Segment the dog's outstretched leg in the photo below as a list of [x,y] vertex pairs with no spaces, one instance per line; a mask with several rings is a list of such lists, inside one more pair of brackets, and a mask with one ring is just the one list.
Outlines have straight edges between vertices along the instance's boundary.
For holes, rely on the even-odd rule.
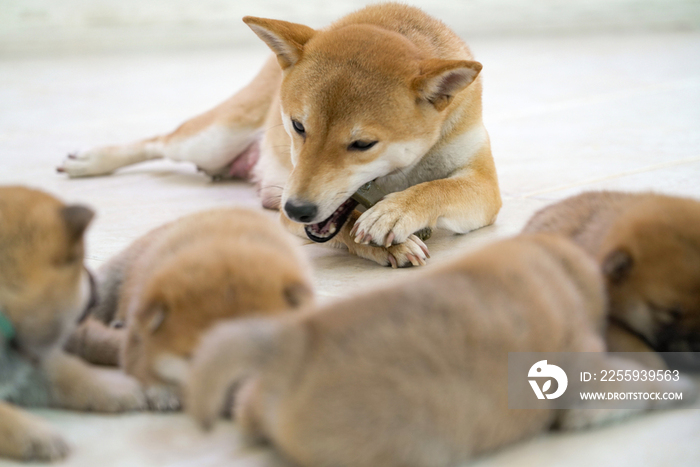
[[[281,71],[274,56],[268,60],[255,78],[245,87],[220,105],[184,123],[171,133],[124,145],[99,147],[68,155],[57,171],[73,177],[109,174],[122,167],[154,159],[167,158],[196,164],[199,169],[216,178],[232,176],[247,177],[255,163],[259,133],[281,81]],[[244,157],[244,161],[236,165],[237,156]]]

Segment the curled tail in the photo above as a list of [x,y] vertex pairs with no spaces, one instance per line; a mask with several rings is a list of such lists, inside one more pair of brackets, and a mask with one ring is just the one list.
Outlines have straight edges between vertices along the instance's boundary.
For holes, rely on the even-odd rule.
[[295,350],[303,348],[303,336],[299,328],[283,320],[259,318],[243,320],[237,319],[219,324],[202,337],[202,343],[195,353],[186,387],[185,407],[188,413],[206,429],[210,429],[221,412],[228,392],[232,385],[258,373],[282,357],[287,360],[301,354]]

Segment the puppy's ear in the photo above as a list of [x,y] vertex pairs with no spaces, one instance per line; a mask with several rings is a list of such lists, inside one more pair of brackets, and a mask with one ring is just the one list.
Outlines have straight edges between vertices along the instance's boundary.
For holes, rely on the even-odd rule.
[[80,205],[72,205],[61,208],[60,214],[65,224],[68,234],[70,240],[76,242],[82,239],[84,233],[94,216],[94,212],[90,208]]
[[270,48],[277,56],[278,61],[282,69],[286,69],[297,63],[302,56],[303,48],[307,41],[315,34],[315,30],[303,25],[284,21],[245,16],[243,20]]
[[412,80],[412,89],[422,99],[431,103],[439,112],[447,107],[455,95],[471,84],[475,80],[482,68],[482,64],[475,61],[431,59],[421,62],[419,75]]
[[291,308],[297,308],[313,301],[313,292],[307,284],[296,282],[286,286],[283,293],[286,301]]
[[165,320],[167,313],[167,307],[161,303],[153,303],[143,311],[139,317],[139,320],[147,333],[152,334],[156,332],[161,327]]
[[616,248],[605,257],[602,266],[602,273],[613,283],[618,284],[625,280],[628,276],[634,264],[634,260],[629,252],[622,248]]

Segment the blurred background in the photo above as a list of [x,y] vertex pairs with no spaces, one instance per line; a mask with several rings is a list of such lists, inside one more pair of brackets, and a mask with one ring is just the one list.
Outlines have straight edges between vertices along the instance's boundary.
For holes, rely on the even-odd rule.
[[[114,176],[70,180],[54,171],[68,152],[106,144],[123,143],[170,131],[186,119],[216,105],[248,83],[270,52],[240,19],[246,15],[272,17],[319,27],[372,2],[347,0],[0,0],[0,183],[20,183],[48,190],[66,200],[90,204],[99,213],[88,234],[87,264],[95,269],[139,236],[161,224],[193,211],[235,204],[261,208],[254,186],[241,181],[213,183],[188,163],[154,161],[117,172]],[[484,67],[484,121],[490,135],[504,203],[496,224],[463,236],[436,233],[430,241],[431,266],[500,237],[516,234],[534,212],[551,203],[588,189],[651,190],[700,198],[700,0],[410,0],[442,20],[466,40]],[[270,467],[267,454],[242,453],[235,426],[224,424],[212,436],[204,436],[186,416],[144,414],[114,417],[56,411],[41,411],[75,447],[70,467],[123,466]],[[700,463],[700,411],[681,410],[647,416],[600,430],[545,436],[482,459],[480,467],[532,466],[697,467]],[[305,245],[315,269],[314,281],[321,301],[348,296],[386,281],[421,273],[421,267],[394,271],[321,245]]]
[[[273,17],[320,27],[341,16],[372,2],[360,0],[305,0],[299,1],[257,0],[1,0],[0,5],[0,53],[9,54],[80,52],[164,51],[170,49],[235,46],[257,43],[257,39],[240,21],[246,15]],[[700,26],[700,1],[696,0],[416,0],[411,3],[440,18],[465,38],[488,35],[540,35],[544,34],[697,30]]]

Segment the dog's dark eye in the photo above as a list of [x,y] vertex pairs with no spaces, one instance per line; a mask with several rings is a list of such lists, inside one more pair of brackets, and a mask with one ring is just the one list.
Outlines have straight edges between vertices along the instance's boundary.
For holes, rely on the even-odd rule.
[[292,124],[294,128],[294,129],[299,135],[304,136],[305,136],[305,129],[303,125],[299,122],[295,120],[292,120]]
[[684,314],[682,309],[679,307],[674,307],[666,311],[668,314],[673,320],[678,321],[682,319]]
[[348,146],[348,150],[366,151],[373,147],[373,146],[377,144],[378,141],[365,141],[357,140],[359,141],[355,141]]

